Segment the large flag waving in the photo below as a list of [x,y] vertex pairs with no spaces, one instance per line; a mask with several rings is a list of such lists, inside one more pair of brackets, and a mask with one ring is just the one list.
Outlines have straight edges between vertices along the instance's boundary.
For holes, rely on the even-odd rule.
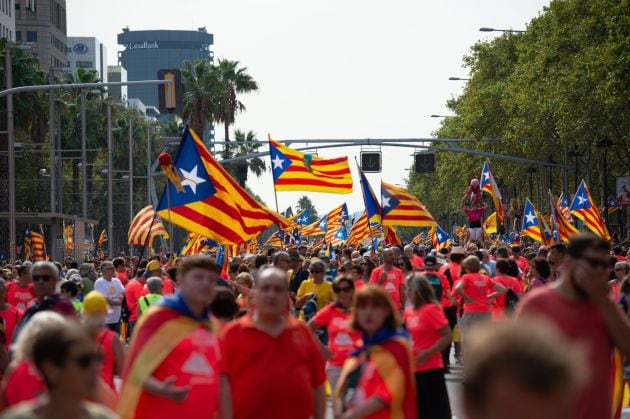
[[452,240],[452,237],[447,233],[438,225],[437,225],[435,230],[434,233],[436,249],[440,250],[447,247],[451,244]]
[[43,261],[47,260],[46,245],[44,233],[41,224],[38,231],[32,229],[30,233],[31,241],[31,245],[33,261]]
[[484,222],[482,226],[485,233],[489,235],[491,234],[495,234],[498,232],[497,219],[497,213],[493,212]]
[[276,224],[283,228],[290,224],[288,220],[257,202],[246,193],[242,188],[211,155],[195,132],[187,128],[184,132],[173,166],[181,173],[183,191],[178,191],[173,182],[168,182],[157,206],[157,213],[163,218],[187,230],[213,240],[220,244],[237,245],[250,240],[271,225]]
[[549,244],[549,237],[545,227],[543,218],[528,198],[524,206],[523,217],[523,223],[522,234],[526,235],[534,240],[545,244]]
[[495,208],[497,215],[498,223],[502,224],[504,220],[504,213],[502,203],[502,196],[494,177],[490,170],[488,162],[485,162],[482,169],[481,182],[481,189],[491,195]]
[[359,167],[360,180],[363,196],[364,203],[366,208],[368,219],[371,223],[381,223],[381,208],[371,187],[367,178],[361,169]]
[[269,139],[270,152],[274,184],[277,191],[305,191],[347,194],[352,192],[352,179],[347,157],[327,159],[305,154],[290,148],[270,138]]
[[151,205],[148,205],[137,213],[132,220],[128,233],[128,244],[151,246],[151,243],[154,237],[160,236],[168,240],[169,236],[161,220],[156,215]]
[[550,199],[551,215],[551,219],[553,223],[552,229],[554,230],[554,240],[564,243],[568,243],[571,236],[572,236],[578,233],[578,231],[563,215],[553,195],[550,190],[549,195]]
[[587,186],[583,179],[579,186],[575,196],[570,206],[570,213],[582,221],[583,221],[586,227],[595,234],[604,239],[609,240],[611,237],[596,205],[592,198]]
[[369,237],[369,231],[367,217],[367,213],[363,213],[355,222],[352,227],[351,231],[346,243],[349,245],[355,246],[361,243],[361,241],[368,237]]
[[382,225],[432,227],[437,223],[424,205],[414,196],[405,190],[382,181],[381,186]]

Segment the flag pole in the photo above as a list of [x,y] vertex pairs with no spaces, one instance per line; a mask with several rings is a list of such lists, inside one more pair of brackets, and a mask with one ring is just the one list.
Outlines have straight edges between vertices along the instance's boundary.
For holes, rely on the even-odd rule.
[[[355,162],[359,171],[361,181],[360,181],[362,189],[362,195],[366,216],[368,228],[368,231],[371,243],[373,253],[377,253],[376,252],[373,235],[367,206],[367,202],[365,192],[365,187],[362,180],[363,178],[363,173],[359,165],[359,164],[357,159],[355,155]],[[382,218],[381,221],[382,223]]]
[[[273,160],[272,160],[271,167],[272,175],[274,190],[274,196],[275,200],[276,212],[279,213],[279,208],[278,204],[277,191],[275,181],[275,176],[273,170]],[[273,159],[271,151],[270,135],[268,132],[268,143],[270,155],[270,159]]]
[[[147,234],[147,237],[144,242],[143,245],[142,249],[140,253],[141,257],[144,255],[144,252],[151,243],[150,243],[152,238],[151,236],[151,232],[155,221],[156,215],[154,211],[154,213],[149,230]],[[147,257],[150,257],[150,246],[149,248],[149,249]],[[167,186],[167,192],[168,190],[168,184]]]

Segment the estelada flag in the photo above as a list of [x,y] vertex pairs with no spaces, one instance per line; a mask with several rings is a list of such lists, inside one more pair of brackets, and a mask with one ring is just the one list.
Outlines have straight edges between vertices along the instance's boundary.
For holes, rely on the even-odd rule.
[[600,237],[606,240],[610,240],[611,238],[605,223],[600,214],[599,210],[592,197],[583,179],[579,186],[575,196],[570,206],[570,210],[571,214],[580,219],[589,230]]
[[184,191],[178,191],[170,180],[161,196],[156,211],[161,217],[187,230],[225,245],[238,245],[255,237],[271,225],[276,224],[281,228],[289,227],[290,223],[286,218],[255,201],[227,172],[214,158],[194,131],[186,127],[173,165],[184,179],[181,183]]
[[390,226],[403,226],[432,227],[436,225],[435,220],[426,207],[413,195],[401,188],[382,181],[381,186],[381,196],[382,224]]
[[351,193],[353,184],[347,156],[328,159],[302,153],[292,149],[270,138],[269,143],[274,184],[277,191],[306,191],[345,194]]

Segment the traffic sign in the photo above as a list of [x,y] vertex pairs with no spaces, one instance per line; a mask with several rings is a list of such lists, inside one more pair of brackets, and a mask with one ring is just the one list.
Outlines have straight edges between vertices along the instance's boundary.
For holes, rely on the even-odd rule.
[[381,171],[381,167],[382,157],[380,151],[376,152],[361,152],[361,168],[363,172],[377,173]]
[[414,168],[416,173],[435,173],[435,154],[431,153],[416,153],[414,157],[415,157],[414,162]]

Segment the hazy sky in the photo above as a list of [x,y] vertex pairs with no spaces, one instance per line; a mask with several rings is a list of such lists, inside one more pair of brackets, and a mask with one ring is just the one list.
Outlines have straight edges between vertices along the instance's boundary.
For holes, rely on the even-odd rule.
[[[133,30],[148,29],[172,29],[195,30],[204,25],[214,36],[215,57],[239,60],[259,83],[260,92],[241,98],[248,110],[237,117],[236,128],[255,131],[262,140],[269,132],[274,139],[339,138],[406,138],[429,137],[439,124],[439,119],[430,118],[430,114],[444,114],[446,100],[461,93],[463,82],[447,80],[449,76],[466,77],[461,58],[475,42],[497,35],[478,32],[480,26],[521,29],[548,4],[549,0],[392,0],[388,1],[358,0],[321,0],[312,2],[281,0],[177,0],[107,0],[67,0],[68,36],[95,36],[108,47],[109,65],[116,64],[118,48],[116,35],[127,25]],[[319,156],[346,155],[350,158],[355,186],[352,195],[308,193],[320,213],[326,212],[346,199],[351,213],[364,207],[354,161],[361,148],[320,150]],[[380,190],[380,179],[396,184],[405,183],[412,160],[413,149],[399,149],[383,147],[383,173],[367,175],[378,195]],[[275,207],[271,171],[259,178],[250,180],[249,185],[271,208]],[[280,192],[278,196],[280,211],[294,205],[303,193]],[[458,195],[467,185],[467,178],[453,186]],[[217,139],[223,139],[223,126],[216,126]]]

